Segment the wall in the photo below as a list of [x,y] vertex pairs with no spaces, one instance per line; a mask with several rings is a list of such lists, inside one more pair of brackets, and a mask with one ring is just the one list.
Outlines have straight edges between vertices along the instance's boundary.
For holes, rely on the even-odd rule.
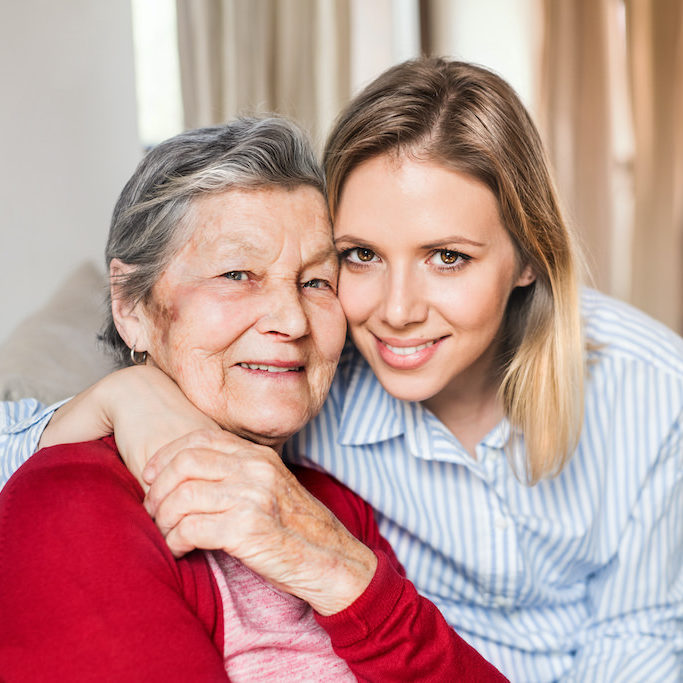
[[0,86],[2,90],[0,160],[0,343],[21,319],[40,306],[70,271],[83,260],[92,259],[101,267],[109,219],[115,198],[141,156],[137,134],[132,33],[129,3],[122,0],[23,0],[4,3],[0,28]]

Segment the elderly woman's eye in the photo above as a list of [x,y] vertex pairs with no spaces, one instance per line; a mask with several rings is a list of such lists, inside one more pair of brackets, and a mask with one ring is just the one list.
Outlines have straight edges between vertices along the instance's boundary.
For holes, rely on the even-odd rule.
[[226,279],[238,281],[247,280],[249,275],[244,271],[229,271],[223,274]]
[[303,283],[303,287],[307,288],[324,289],[331,287],[330,283],[326,280],[317,278],[318,279],[313,279]]
[[375,252],[369,249],[361,247],[354,247],[343,252],[342,257],[347,261],[351,263],[367,263],[371,262],[377,258]]

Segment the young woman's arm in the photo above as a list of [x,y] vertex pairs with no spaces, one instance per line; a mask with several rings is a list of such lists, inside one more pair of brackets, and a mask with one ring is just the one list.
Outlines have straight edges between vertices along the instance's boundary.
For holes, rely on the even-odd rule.
[[[575,681],[600,680],[619,681],[650,680],[679,682],[683,675],[683,630],[680,625],[683,614],[683,534],[681,524],[683,517],[683,412],[675,418],[649,467],[642,470],[642,483],[628,513],[615,556],[588,581],[585,600],[591,611],[591,621],[567,678]],[[646,408],[651,426],[657,423],[656,408]],[[670,391],[669,398],[674,401],[675,391]],[[613,519],[617,519],[617,511],[613,510]]]
[[114,433],[113,424],[117,425],[116,442],[122,456],[130,470],[145,488],[139,473],[156,450],[165,444],[198,429],[219,429],[216,424],[193,406],[185,397],[175,383],[159,370],[149,367],[133,367],[112,373],[71,399],[46,407],[34,399],[26,399],[15,402],[0,402],[0,489],[21,464],[40,448],[66,443],[75,443],[97,439]]
[[42,433],[55,411],[64,403],[63,401],[48,407],[34,399],[23,399],[15,402],[5,401],[0,403],[0,490],[12,475],[37,449]]

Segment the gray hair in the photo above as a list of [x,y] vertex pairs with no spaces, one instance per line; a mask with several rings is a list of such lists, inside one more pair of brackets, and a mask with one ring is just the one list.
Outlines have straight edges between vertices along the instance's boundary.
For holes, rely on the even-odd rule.
[[[160,143],[143,158],[121,193],[114,209],[105,253],[107,268],[115,257],[134,269],[118,280],[120,296],[127,302],[145,301],[150,295],[153,287],[171,259],[189,238],[190,211],[193,199],[201,195],[223,192],[230,189],[258,189],[272,187],[291,189],[304,185],[313,187],[325,195],[325,181],[306,134],[292,122],[279,117],[239,118],[225,125],[187,131]],[[130,365],[129,349],[117,331],[109,304],[105,324],[100,338],[121,365]]]

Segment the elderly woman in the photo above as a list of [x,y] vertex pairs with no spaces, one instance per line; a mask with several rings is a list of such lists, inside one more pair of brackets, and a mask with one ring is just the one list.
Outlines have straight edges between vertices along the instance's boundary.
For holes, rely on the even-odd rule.
[[[237,458],[231,504],[245,514],[232,530],[232,543],[215,552],[194,552],[176,561],[143,505],[144,492],[120,460],[113,438],[44,449],[17,471],[0,495],[0,675],[3,680],[282,680],[497,679],[498,673],[452,632],[434,606],[416,594],[386,541],[380,536],[370,507],[326,475],[302,468],[296,473],[314,494],[324,499],[360,542],[286,470],[278,455],[284,441],[318,412],[328,392],[345,337],[344,316],[336,296],[338,260],[333,247],[321,173],[301,133],[287,121],[265,118],[185,133],[155,148],[141,163],[120,196],[114,212],[107,249],[111,286],[111,312],[103,337],[120,360],[151,367],[133,370],[138,378],[163,370],[207,419],[225,430],[224,444]],[[273,586],[261,579],[271,563],[292,566],[291,578]],[[274,479],[285,483],[276,516],[265,492]],[[302,569],[300,558],[315,553],[316,540],[327,549],[318,561]],[[245,476],[252,486],[239,486]]]

